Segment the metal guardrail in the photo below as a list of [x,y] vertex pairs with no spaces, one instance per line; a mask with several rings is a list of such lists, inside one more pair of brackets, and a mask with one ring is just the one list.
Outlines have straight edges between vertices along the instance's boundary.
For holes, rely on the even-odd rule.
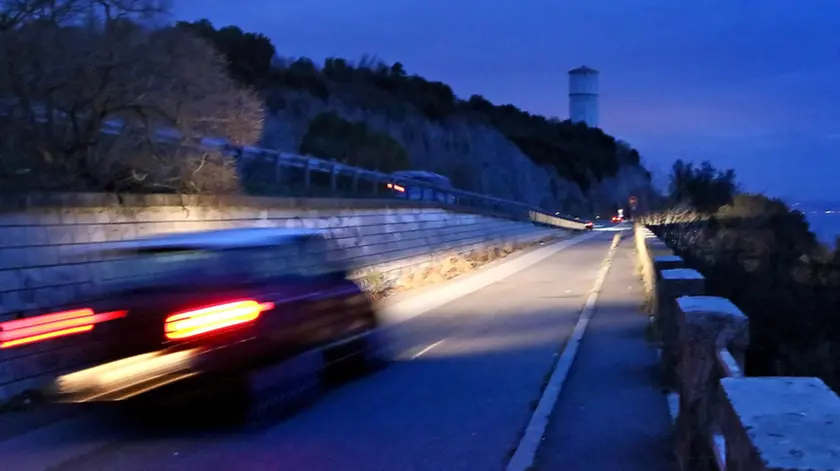
[[541,208],[518,202],[433,184],[429,182],[401,177],[307,156],[250,147],[223,146],[224,152],[236,158],[245,187],[253,193],[269,196],[392,199],[426,202],[437,206],[489,213],[519,220],[529,220],[537,223],[579,230],[585,229],[585,222],[557,216]]
[[[527,220],[540,224],[577,230],[585,230],[585,222],[560,216],[550,211],[523,203],[437,185],[428,182],[397,177],[384,173],[347,165],[334,161],[250,146],[234,146],[222,139],[203,138],[197,145],[206,150],[218,150],[236,159],[242,182],[250,193],[266,196],[289,197],[315,197],[413,200],[450,208],[491,214],[519,220]],[[106,134],[120,134],[123,124],[115,119],[103,123],[102,132]],[[177,140],[179,136],[174,130],[161,130],[156,133],[158,141]]]

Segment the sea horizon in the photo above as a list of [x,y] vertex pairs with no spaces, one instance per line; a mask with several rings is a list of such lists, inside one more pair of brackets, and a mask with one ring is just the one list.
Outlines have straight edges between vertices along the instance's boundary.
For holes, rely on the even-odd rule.
[[816,236],[820,242],[834,249],[836,239],[840,234],[840,201],[803,201],[789,203],[791,209],[798,210],[804,214],[809,224],[810,229]]

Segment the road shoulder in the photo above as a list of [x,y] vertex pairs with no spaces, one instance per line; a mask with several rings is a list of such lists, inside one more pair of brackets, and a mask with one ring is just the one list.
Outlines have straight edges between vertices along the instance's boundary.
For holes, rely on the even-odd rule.
[[664,471],[673,469],[671,423],[666,397],[658,389],[656,350],[645,341],[646,318],[639,310],[643,300],[641,283],[636,277],[632,258],[633,249],[627,239],[620,245],[595,306],[595,312],[587,332],[580,345],[578,355],[555,406],[534,466],[538,470],[581,470]]

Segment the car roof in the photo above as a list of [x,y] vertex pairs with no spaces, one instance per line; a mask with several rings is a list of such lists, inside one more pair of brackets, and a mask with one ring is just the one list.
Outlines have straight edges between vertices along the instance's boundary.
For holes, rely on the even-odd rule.
[[277,228],[241,228],[194,232],[178,233],[154,236],[110,244],[99,250],[116,251],[185,250],[220,250],[224,249],[269,246],[287,244],[302,239],[317,237],[322,237],[326,232],[317,229]]

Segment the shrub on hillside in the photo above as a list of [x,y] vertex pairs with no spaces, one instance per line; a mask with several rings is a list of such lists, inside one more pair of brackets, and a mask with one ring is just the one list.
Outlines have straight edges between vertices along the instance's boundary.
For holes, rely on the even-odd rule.
[[698,167],[679,159],[673,164],[670,177],[669,190],[672,202],[690,206],[702,212],[714,212],[720,207],[731,202],[738,190],[734,169],[729,169],[724,171],[716,169],[708,162],[704,162]]
[[158,13],[164,13],[163,2],[132,0],[65,0],[61,2],[24,1],[4,3],[0,9],[0,93],[4,97],[0,133],[3,163],[0,176],[5,189],[51,189],[99,191],[165,191],[176,192],[229,191],[238,187],[233,162],[221,155],[208,153],[195,145],[203,135],[224,138],[236,143],[251,143],[260,137],[263,117],[261,99],[229,77],[225,60],[207,41],[179,28],[156,28],[152,21]]
[[351,122],[332,112],[319,114],[312,120],[300,146],[300,153],[323,158],[333,159],[344,164],[388,173],[409,168],[411,164],[406,149],[390,135],[369,129],[367,125],[361,122]]

